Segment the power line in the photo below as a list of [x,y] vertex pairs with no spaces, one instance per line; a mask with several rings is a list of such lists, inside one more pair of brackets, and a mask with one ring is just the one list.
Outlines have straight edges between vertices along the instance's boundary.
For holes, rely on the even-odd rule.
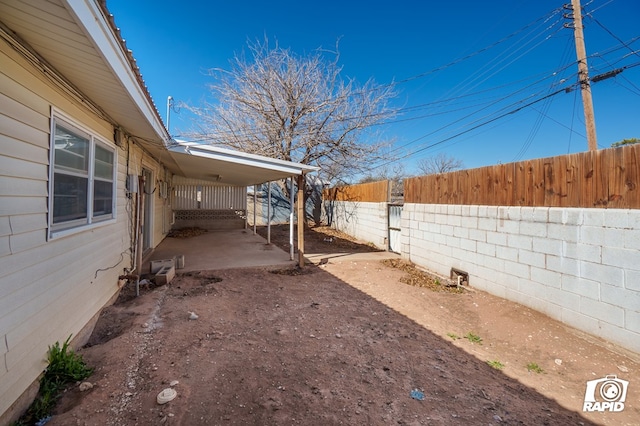
[[[391,153],[394,153],[425,138],[445,129],[453,125],[454,124],[469,118],[478,113],[502,102],[512,97],[521,92],[534,87],[548,78],[552,78],[555,76],[559,76],[562,71],[566,70],[569,66],[568,65],[555,72],[551,73],[540,79],[508,94],[500,98],[469,114],[443,126],[427,134],[423,135],[404,144],[392,150]],[[525,101],[526,100],[519,100],[495,112],[502,111]],[[528,96],[528,98],[538,95],[536,94]],[[561,82],[566,81],[563,78]]]
[[[470,84],[475,82],[474,88],[486,81],[536,48],[563,29],[561,25],[557,30],[532,46],[527,47],[538,38],[543,36],[545,32],[550,30],[559,23],[561,22],[562,18],[549,25],[543,31],[533,35],[535,29],[530,32],[523,37],[524,41],[517,43],[516,49],[507,49],[487,63],[479,70],[474,73],[468,78],[468,82],[463,82],[462,87],[453,89],[454,91],[459,91],[469,86]],[[528,49],[521,53],[516,57],[505,64],[507,60],[522,50],[528,47]],[[489,75],[489,72],[502,64],[502,66]],[[486,76],[482,80],[478,81],[482,76]]]
[[[573,134],[573,126],[575,119],[576,114],[577,94],[577,90],[574,94],[574,98],[572,111],[571,118],[571,125],[569,135],[568,146],[567,153],[570,153],[572,136]],[[586,138],[586,135],[582,135],[582,136]]]
[[[513,161],[517,161],[521,159],[527,151],[533,142],[538,132],[541,127],[547,112],[551,104],[552,98],[548,98],[545,102],[542,107],[542,113],[540,111],[535,123],[523,145],[515,156]],[[568,59],[570,52],[570,41],[568,38],[565,50],[562,56],[561,63],[565,62],[566,59]],[[554,83],[557,83],[559,79],[558,75]]]
[[[640,57],[640,52],[639,54],[637,50],[632,49],[631,46],[617,36],[602,24],[594,17],[590,15],[588,15],[592,21],[593,20],[597,24],[610,35],[615,39],[623,46],[629,49],[631,53],[636,55]],[[637,41],[637,38],[633,39]]]
[[[563,92],[566,92],[567,88],[562,88],[543,97],[530,102],[526,104],[495,117],[448,137],[415,150],[414,151],[396,159],[382,163],[371,168],[372,169],[376,169],[396,162],[412,156],[418,153],[434,147],[472,131],[508,116],[516,113],[530,106]],[[576,83],[571,86],[573,86],[580,83]]]
[[417,79],[425,77],[432,74],[443,70],[476,56],[493,48],[503,43],[519,34],[540,21],[548,19],[561,11],[563,8],[557,8],[529,23],[499,40],[485,47],[475,51],[472,53],[456,59],[446,64],[437,67],[430,70],[398,81],[396,84],[405,83]]
[[[470,128],[431,144],[420,148],[396,159],[371,167],[374,169],[391,164],[419,153],[465,134],[510,115],[520,111],[537,103],[543,101],[563,92],[569,93],[579,86],[581,82],[577,82],[555,91],[519,107],[504,113],[498,116],[485,121]],[[627,66],[625,69],[631,68],[636,66],[640,66],[640,62]],[[602,81],[602,79],[598,79],[597,81]],[[594,76],[596,79],[598,76]]]

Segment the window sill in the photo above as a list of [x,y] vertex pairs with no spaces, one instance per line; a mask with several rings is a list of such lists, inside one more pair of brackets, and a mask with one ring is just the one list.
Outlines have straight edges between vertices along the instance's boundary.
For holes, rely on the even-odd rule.
[[79,226],[75,226],[70,228],[59,229],[53,230],[50,228],[48,232],[48,241],[50,241],[58,239],[77,234],[83,232],[89,231],[103,226],[111,225],[116,223],[116,217],[108,219],[97,220],[93,223]]

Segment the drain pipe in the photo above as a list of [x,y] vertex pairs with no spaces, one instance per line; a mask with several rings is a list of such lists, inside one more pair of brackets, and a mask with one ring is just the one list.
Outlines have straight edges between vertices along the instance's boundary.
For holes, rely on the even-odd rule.
[[139,220],[139,213],[140,215],[139,205],[140,205],[138,192],[136,192],[136,208],[134,214],[134,224],[133,241],[131,242],[133,250],[133,261],[131,267],[125,269],[125,275],[122,277],[132,281],[135,277],[136,283],[136,296],[140,295],[139,294],[139,281],[140,271],[136,271],[138,263],[138,254],[139,250],[138,246],[140,225]]
[[136,296],[139,296],[139,286],[140,280],[139,278],[142,272],[142,244],[143,244],[141,236],[144,211],[144,197],[145,179],[143,174],[138,177],[138,204],[137,208],[138,212],[138,216],[137,220],[138,228],[136,236],[137,238],[137,242],[136,247],[137,251],[136,255],[137,261],[137,272],[138,278],[136,281]]

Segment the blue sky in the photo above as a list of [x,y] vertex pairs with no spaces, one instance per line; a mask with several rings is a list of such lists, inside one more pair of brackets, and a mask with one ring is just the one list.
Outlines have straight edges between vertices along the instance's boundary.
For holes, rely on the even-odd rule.
[[[215,102],[206,86],[212,82],[206,71],[212,68],[229,69],[229,60],[247,48],[247,42],[267,38],[301,55],[321,47],[333,50],[338,39],[344,78],[353,78],[362,83],[371,78],[381,85],[396,82],[398,95],[393,104],[402,111],[394,121],[377,129],[385,139],[392,140],[394,151],[407,174],[417,174],[416,160],[443,153],[460,159],[469,168],[587,150],[580,91],[568,89],[578,80],[572,29],[564,28],[562,1],[541,0],[483,1],[343,1],[326,0],[322,2],[278,1],[223,2],[186,0],[180,1],[108,0],[107,5],[136,59],[161,116],[166,119],[166,97],[198,107],[204,100]],[[581,0],[585,13],[585,37],[591,77],[619,68],[625,68],[618,76],[595,83],[592,88],[599,147],[605,148],[622,139],[640,137],[640,3],[636,0]],[[170,134],[178,136],[194,127],[185,110],[171,111]]]

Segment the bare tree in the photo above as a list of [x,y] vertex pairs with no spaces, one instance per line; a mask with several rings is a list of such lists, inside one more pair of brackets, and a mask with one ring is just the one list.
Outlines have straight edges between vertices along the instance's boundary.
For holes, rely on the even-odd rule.
[[371,173],[360,179],[358,183],[365,183],[386,180],[390,181],[391,187],[390,193],[391,197],[390,201],[395,203],[403,201],[404,191],[403,182],[407,175],[402,164],[396,164],[390,168],[386,166],[379,169],[375,174]]
[[[390,85],[380,86],[370,80],[360,86],[354,81],[341,78],[342,67],[338,65],[339,53],[319,50],[306,56],[299,56],[281,47],[269,48],[268,40],[248,44],[251,59],[239,54],[231,61],[231,70],[214,69],[211,74],[217,80],[209,87],[218,99],[218,104],[189,109],[198,115],[199,136],[213,144],[299,163],[320,166],[322,181],[334,181],[341,176],[365,172],[371,163],[382,158],[387,145],[372,128],[390,118],[396,113],[387,103],[395,94]],[[333,58],[326,61],[326,55]]]
[[359,179],[358,183],[365,183],[378,181],[385,180],[398,181],[402,181],[406,174],[403,165],[397,163],[390,167],[386,166],[379,168],[374,172],[370,172]]
[[438,155],[419,160],[417,164],[418,169],[424,174],[438,174],[445,173],[461,169],[465,166],[461,160],[443,153],[439,153]]

